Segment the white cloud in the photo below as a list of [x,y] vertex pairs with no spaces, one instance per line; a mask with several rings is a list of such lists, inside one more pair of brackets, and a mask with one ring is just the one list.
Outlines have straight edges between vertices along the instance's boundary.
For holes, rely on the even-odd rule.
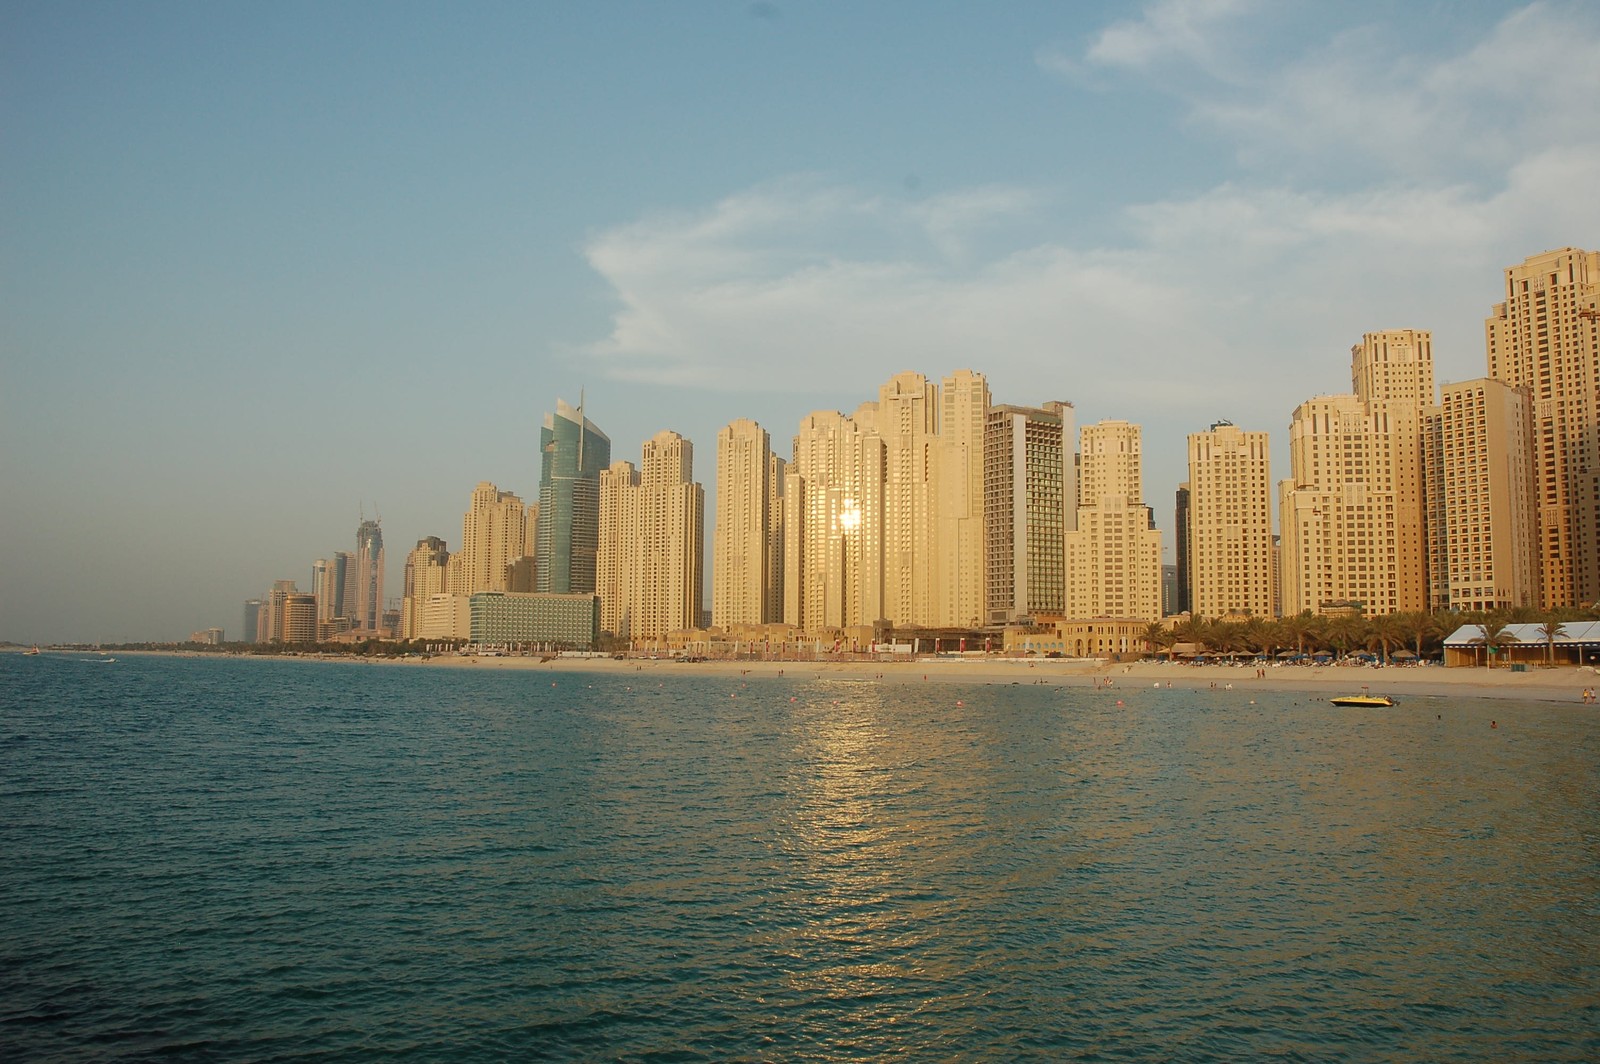
[[[1073,398],[1084,418],[1126,417],[1146,424],[1151,446],[1181,452],[1181,434],[1216,416],[1277,431],[1296,404],[1314,394],[1347,389],[1346,352],[1368,330],[1409,327],[1433,330],[1441,380],[1483,373],[1482,331],[1502,267],[1550,247],[1593,240],[1600,227],[1600,134],[1591,115],[1600,31],[1537,4],[1503,20],[1482,42],[1431,64],[1412,56],[1398,72],[1343,38],[1318,55],[1260,73],[1261,90],[1249,105],[1222,103],[1234,87],[1192,99],[1197,114],[1233,135],[1246,155],[1273,149],[1308,165],[1260,174],[1247,168],[1214,189],[1116,208],[1121,237],[1099,246],[1076,246],[1052,228],[1053,191],[996,186],[923,199],[884,197],[809,176],[746,190],[700,211],[647,219],[598,234],[586,252],[620,302],[609,337],[591,348],[619,378],[729,390],[812,391],[823,378],[866,396],[891,373],[910,368],[934,375],[967,366],[988,374],[998,402]],[[1241,6],[1154,4],[1140,23],[1102,34],[1088,58],[1131,68],[1165,54],[1203,58],[1221,47],[1204,36]],[[1547,118],[1527,119],[1520,103],[1535,82]],[[1570,78],[1534,78],[1544,48]],[[1315,165],[1333,157],[1349,169],[1319,181]],[[1479,145],[1494,145],[1474,166],[1456,165]],[[1427,165],[1407,165],[1409,154],[1432,155]]]
[[1162,0],[1147,6],[1137,20],[1118,22],[1101,31],[1086,52],[1085,61],[1097,66],[1118,67],[1144,71],[1164,62],[1180,59],[1208,69],[1216,69],[1224,38],[1218,32],[1231,20],[1257,7],[1255,0]]

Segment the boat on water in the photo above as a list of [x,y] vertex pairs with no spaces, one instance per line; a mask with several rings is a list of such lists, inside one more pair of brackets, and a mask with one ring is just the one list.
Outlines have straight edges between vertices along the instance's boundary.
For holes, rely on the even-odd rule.
[[29,649],[24,651],[24,656],[39,656],[41,653],[39,646],[35,644]]
[[1372,708],[1391,707],[1397,704],[1394,699],[1386,695],[1378,695],[1363,694],[1357,695],[1335,697],[1328,699],[1333,706],[1354,707],[1367,707]]

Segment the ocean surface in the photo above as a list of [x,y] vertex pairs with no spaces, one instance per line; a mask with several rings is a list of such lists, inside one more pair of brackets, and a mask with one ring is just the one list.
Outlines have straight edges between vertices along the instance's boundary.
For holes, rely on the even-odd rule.
[[784,678],[713,678],[678,665],[650,674],[496,672],[298,661],[49,655],[0,654],[0,1060],[692,1060],[857,1061],[1169,1060],[1592,1061],[1600,1058],[1600,710],[1583,705],[1417,697],[1390,711],[1336,709],[1308,697],[1247,692],[828,680],[794,669]]

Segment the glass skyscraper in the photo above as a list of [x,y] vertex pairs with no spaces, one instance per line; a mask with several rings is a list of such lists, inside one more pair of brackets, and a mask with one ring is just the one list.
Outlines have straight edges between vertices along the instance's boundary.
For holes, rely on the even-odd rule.
[[555,414],[545,414],[540,436],[541,470],[536,547],[536,592],[593,594],[595,590],[599,516],[599,475],[610,463],[610,439],[583,415],[581,403],[576,411],[558,398]]

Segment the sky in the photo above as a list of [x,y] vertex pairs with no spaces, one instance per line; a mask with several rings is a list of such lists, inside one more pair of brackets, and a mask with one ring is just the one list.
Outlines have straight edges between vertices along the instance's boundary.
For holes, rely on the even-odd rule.
[[462,514],[477,481],[537,498],[539,424],[559,399],[580,400],[623,459],[664,428],[689,437],[711,512],[716,432],[735,417],[755,418],[787,457],[798,422],[812,410],[853,410],[896,372],[983,372],[997,403],[1074,402],[1080,425],[1114,417],[1144,426],[1144,492],[1170,542],[1173,491],[1185,475],[1185,436],[1220,419],[1271,433],[1276,476],[1287,475],[1287,422],[1302,400],[1350,390],[1349,351],[1370,330],[1431,329],[1440,382],[1484,375],[1483,327],[1508,267],[1552,247],[1600,247],[1600,6],[1590,2],[1159,0],[1150,3],[744,2],[558,4],[2,2],[0,26],[0,641],[161,641],[214,625],[238,635],[244,601],[284,578],[309,590],[312,561],[352,547],[361,516],[382,516],[392,597],[407,550],[428,534],[459,547]]

